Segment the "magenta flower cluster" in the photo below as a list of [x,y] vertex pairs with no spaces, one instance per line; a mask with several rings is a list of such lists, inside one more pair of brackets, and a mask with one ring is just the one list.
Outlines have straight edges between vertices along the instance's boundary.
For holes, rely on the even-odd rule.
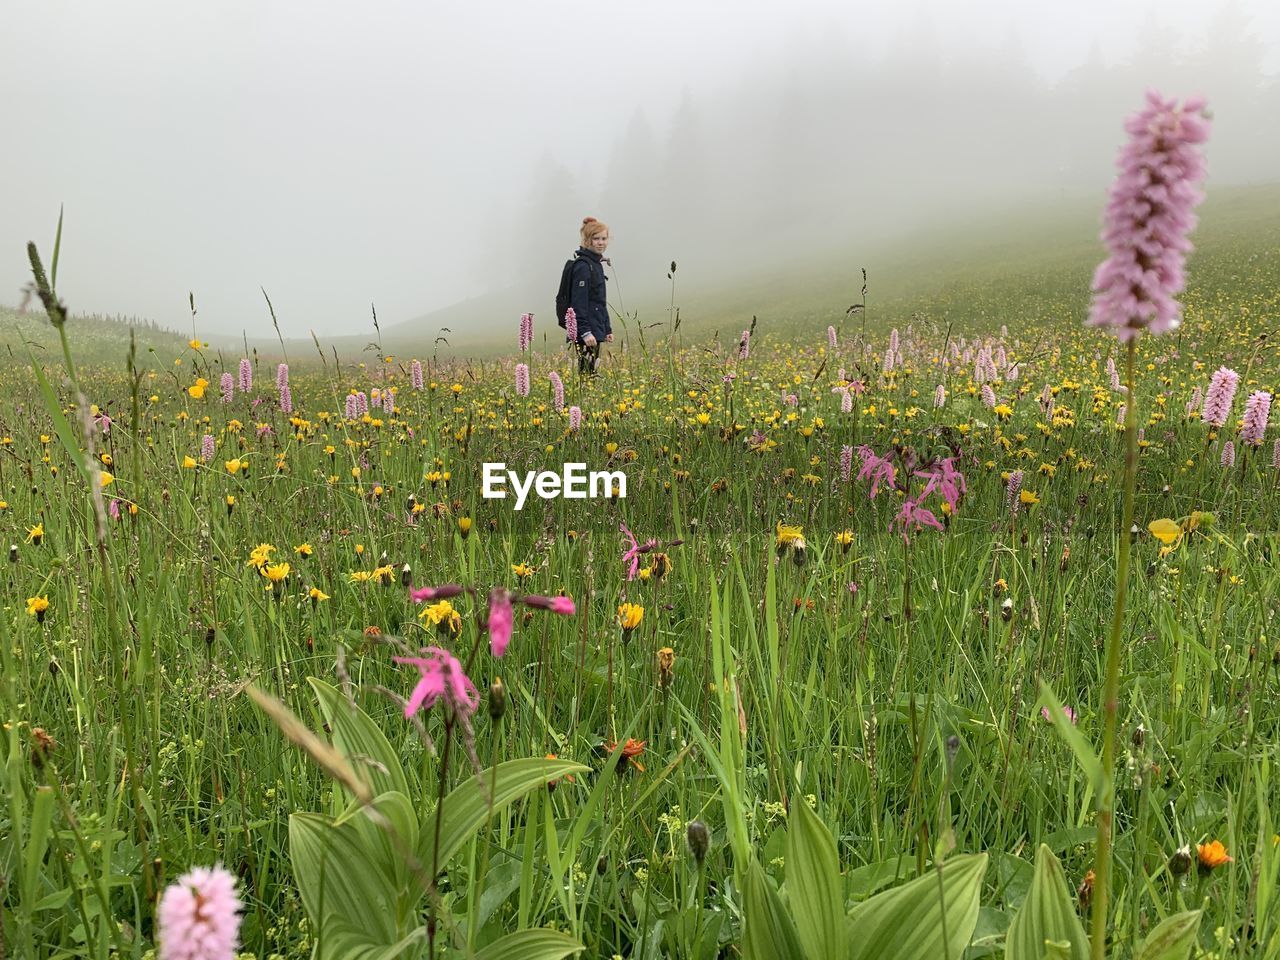
[[[430,708],[442,700],[450,708],[464,715],[473,713],[479,702],[479,694],[460,661],[444,648],[433,646],[422,651],[426,656],[412,657],[393,657],[394,662],[418,667],[419,680],[406,702],[404,714],[407,719],[423,708]],[[577,612],[572,598],[562,596],[550,597],[535,595],[514,596],[503,587],[495,587],[489,591],[485,628],[489,635],[491,654],[499,659],[506,654],[513,634],[515,601],[556,614],[570,616]],[[409,596],[415,602],[428,602],[448,599],[459,595],[468,589],[458,584],[446,584],[442,586],[410,589]]]
[[1144,329],[1156,334],[1168,332],[1179,324],[1180,308],[1174,297],[1184,288],[1184,258],[1192,248],[1187,236],[1197,222],[1191,210],[1204,198],[1197,186],[1205,174],[1205,162],[1197,147],[1208,139],[1209,125],[1203,100],[1195,97],[1181,104],[1150,91],[1145,108],[1129,117],[1124,126],[1130,138],[1118,159],[1119,173],[1110,190],[1102,238],[1110,254],[1095,272],[1092,287],[1095,294],[1088,322],[1092,325],[1111,327],[1121,340],[1128,340]]

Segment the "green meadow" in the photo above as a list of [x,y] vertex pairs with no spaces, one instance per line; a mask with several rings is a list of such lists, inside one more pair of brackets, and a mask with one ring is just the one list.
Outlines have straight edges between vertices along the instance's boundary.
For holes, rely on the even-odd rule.
[[[34,312],[2,318],[8,362],[0,373],[0,528],[7,539],[0,635],[0,957],[156,957],[156,899],[191,867],[223,864],[238,880],[246,957],[511,957],[1087,957],[1099,792],[1110,772],[1116,796],[1106,951],[1115,958],[1280,956],[1277,748],[1280,433],[1251,444],[1240,428],[1248,398],[1280,383],[1280,190],[1260,187],[1213,196],[1201,209],[1178,331],[1137,339],[1132,394],[1116,338],[1082,325],[1099,248],[1095,208],[982,224],[903,249],[881,268],[832,259],[793,283],[749,281],[681,303],[689,326],[629,330],[587,380],[543,313],[524,354],[511,316],[498,356],[433,358],[429,340],[388,333],[377,350],[289,343],[290,366],[266,343],[244,359],[234,343],[74,318],[60,330]],[[626,475],[625,497],[484,499],[482,464],[500,461],[521,473],[576,462]],[[1130,550],[1113,769],[1103,771],[1105,651],[1123,542]],[[448,652],[475,692],[405,713],[424,647]],[[1204,422],[1203,395],[1222,366],[1240,375],[1222,427]],[[1125,413],[1137,426],[1134,525],[1121,522]],[[495,654],[490,607],[514,601],[511,645]],[[517,363],[529,365],[529,395],[515,389]],[[557,596],[572,600],[572,615],[544,609]]]

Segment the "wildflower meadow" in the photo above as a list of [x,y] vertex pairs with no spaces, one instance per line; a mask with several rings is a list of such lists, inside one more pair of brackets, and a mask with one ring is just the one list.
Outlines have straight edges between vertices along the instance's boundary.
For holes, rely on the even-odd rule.
[[[0,527],[7,538],[0,637],[0,956],[75,958],[721,958],[1232,958],[1280,956],[1279,718],[1280,436],[1269,418],[1280,371],[1280,238],[1262,232],[1250,250],[1193,246],[1211,124],[1203,103],[1151,96],[1129,120],[1095,263],[1033,318],[984,299],[982,316],[955,322],[943,303],[888,321],[865,300],[813,327],[745,316],[730,334],[620,338],[590,376],[548,313],[512,317],[503,357],[479,360],[369,352],[356,362],[325,350],[231,353],[200,338],[159,349],[82,350],[58,293],[56,250],[29,249],[49,349],[15,348],[0,375]],[[575,463],[597,472],[582,496],[483,497],[484,465],[501,463],[517,477]]]

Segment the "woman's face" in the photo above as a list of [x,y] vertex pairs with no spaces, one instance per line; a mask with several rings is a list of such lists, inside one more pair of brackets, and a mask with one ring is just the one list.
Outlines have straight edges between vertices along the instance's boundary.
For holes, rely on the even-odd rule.
[[606,231],[593,237],[590,241],[590,249],[598,253],[602,253],[607,249],[609,241],[609,236]]

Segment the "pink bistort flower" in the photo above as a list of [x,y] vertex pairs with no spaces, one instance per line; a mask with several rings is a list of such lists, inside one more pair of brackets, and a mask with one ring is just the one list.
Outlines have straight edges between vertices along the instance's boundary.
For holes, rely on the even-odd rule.
[[564,408],[564,399],[565,393],[563,381],[557,371],[554,370],[549,373],[548,377],[552,387],[553,395],[553,406],[557,413],[562,412]]
[[1225,468],[1230,468],[1234,466],[1236,457],[1234,443],[1228,439],[1223,446],[1221,456],[1221,465]]
[[519,348],[521,352],[529,350],[533,340],[533,314],[529,313],[525,313],[520,316],[519,337]]
[[1272,398],[1270,393],[1266,391],[1253,391],[1246,402],[1242,430],[1242,439],[1244,443],[1256,447],[1262,444],[1268,424],[1270,407]]
[[1207,424],[1220,428],[1224,426],[1230,414],[1240,377],[1235,371],[1224,366],[1219,368],[1212,376],[1208,390],[1205,396],[1202,412],[1202,420]]
[[1204,198],[1196,186],[1205,176],[1205,162],[1197,146],[1208,140],[1209,128],[1204,99],[1192,98],[1182,104],[1150,91],[1145,108],[1126,119],[1125,127],[1130,139],[1118,158],[1119,173],[1111,188],[1102,237],[1110,256],[1096,270],[1092,285],[1094,296],[1088,324],[1111,327],[1121,340],[1128,340],[1144,329],[1156,334],[1168,332],[1179,324],[1180,307],[1174,298],[1184,287],[1183,263],[1192,247],[1186,236],[1197,222],[1191,210]]
[[241,904],[236,894],[236,881],[232,874],[220,865],[209,867],[195,867],[166,888],[157,907],[157,935],[159,960],[233,960],[238,943]]

